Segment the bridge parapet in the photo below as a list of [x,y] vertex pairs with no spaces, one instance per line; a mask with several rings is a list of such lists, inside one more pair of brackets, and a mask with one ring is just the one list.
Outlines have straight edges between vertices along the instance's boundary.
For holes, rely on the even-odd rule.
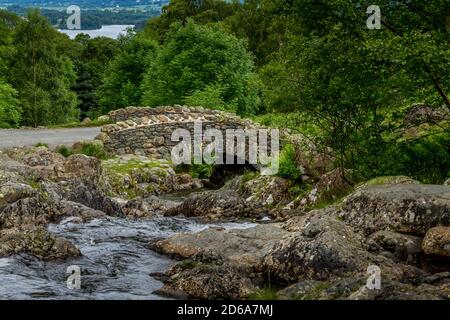
[[224,133],[229,130],[267,129],[247,119],[243,119],[232,113],[207,109],[200,107],[174,106],[172,107],[159,107],[155,108],[141,107],[131,107],[124,109],[115,110],[109,114],[111,120],[116,121],[116,123],[104,126],[101,134],[96,138],[103,141],[106,150],[114,154],[140,154],[155,157],[169,158],[171,150],[178,142],[172,142],[172,133],[178,129],[184,129],[190,132],[193,137],[195,136],[194,123],[201,123],[203,133],[209,129],[217,129]]

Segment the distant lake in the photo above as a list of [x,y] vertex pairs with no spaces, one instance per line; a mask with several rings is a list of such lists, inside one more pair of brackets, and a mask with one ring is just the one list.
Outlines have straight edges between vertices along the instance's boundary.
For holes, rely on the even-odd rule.
[[84,34],[88,34],[91,38],[100,37],[102,36],[105,37],[116,39],[121,34],[125,34],[127,28],[132,28],[135,26],[133,25],[106,25],[101,28],[102,29],[92,30],[57,30],[59,31],[66,34],[72,39],[74,39],[77,35],[82,33]]

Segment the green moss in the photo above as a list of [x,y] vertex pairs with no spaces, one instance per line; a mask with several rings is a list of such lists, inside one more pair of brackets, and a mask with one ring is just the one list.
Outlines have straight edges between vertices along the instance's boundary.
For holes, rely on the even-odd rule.
[[[105,162],[103,164],[104,168],[111,171],[116,173],[127,174],[131,174],[134,169],[141,169],[150,168],[148,169],[155,168],[159,168],[163,169],[164,168],[161,163],[160,161],[143,162],[135,160],[130,160],[126,162],[115,162],[117,161]],[[155,174],[157,174],[156,171]]]
[[289,196],[290,194],[291,199],[295,199],[303,195],[307,195],[306,194],[309,190],[309,189],[306,185],[300,184],[296,184],[292,186],[288,189]]
[[378,177],[370,180],[363,184],[363,185],[368,186],[374,185],[395,184],[415,184],[419,183],[419,182],[406,176],[385,176],[381,177]]
[[330,206],[340,204],[345,196],[340,196],[333,199],[326,199],[320,200],[314,205],[306,208],[309,210],[323,209]]
[[243,174],[242,179],[242,184],[246,184],[245,183],[255,179],[259,177],[260,176],[260,172],[254,171],[250,171],[248,170]]
[[[125,161],[118,158],[107,160],[102,162],[102,167],[110,182],[114,192],[125,196],[129,199],[133,199],[146,193],[154,193],[156,190],[155,185],[150,184],[146,190],[139,188],[136,180],[132,179],[131,177],[136,170],[138,174],[146,174],[148,173],[144,169],[152,169],[156,168],[160,170],[153,170],[147,174],[154,174],[160,177],[164,177],[168,175],[167,170],[167,163],[159,161],[140,161],[137,159],[133,159]],[[124,181],[130,181],[125,187]]]
[[41,187],[40,183],[32,179],[29,179],[26,181],[28,185],[32,187],[32,188],[36,190],[40,190],[41,188]]

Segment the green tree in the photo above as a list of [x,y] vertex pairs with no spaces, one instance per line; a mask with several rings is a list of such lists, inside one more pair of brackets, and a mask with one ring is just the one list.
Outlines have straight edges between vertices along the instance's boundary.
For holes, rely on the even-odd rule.
[[262,66],[270,61],[274,55],[285,41],[286,30],[294,30],[299,28],[299,23],[293,19],[291,12],[289,10],[289,2],[285,0],[247,0],[241,5],[236,7],[234,14],[224,19],[224,23],[227,29],[240,38],[244,38],[248,41],[249,49],[255,55],[256,66]]
[[21,117],[21,111],[18,106],[18,101],[16,98],[17,92],[8,84],[4,82],[0,78],[0,128],[6,128],[15,127],[19,124]]
[[246,105],[246,98],[250,95],[249,90],[253,87],[248,84],[254,79],[252,55],[246,50],[245,42],[224,31],[220,26],[212,27],[197,25],[191,19],[185,26],[175,23],[167,36],[166,42],[155,60],[151,63],[142,86],[144,92],[143,103],[152,106],[183,103],[187,100],[193,102],[190,96],[199,97],[201,92],[202,100],[209,91],[214,99],[220,99],[220,104],[232,106],[236,105],[237,111],[242,114],[247,113],[260,107]]
[[88,35],[80,34],[75,38],[75,42],[79,45],[79,54],[75,57],[74,62],[77,78],[76,82],[72,88],[76,92],[78,100],[78,107],[80,110],[82,118],[87,117],[95,118],[100,114],[100,106],[98,96],[98,88],[102,83],[103,75],[108,64],[114,57],[117,51],[117,41],[106,37],[99,37],[91,39]]
[[[282,112],[300,112],[303,120],[318,126],[322,143],[335,149],[340,166],[351,168],[358,178],[364,179],[383,174],[405,174],[414,175],[412,157],[404,157],[406,153],[416,149],[406,143],[398,141],[395,133],[403,126],[402,111],[413,102],[425,102],[435,108],[448,104],[447,90],[450,86],[450,59],[447,15],[450,9],[448,1],[436,0],[428,1],[426,6],[414,1],[379,1],[383,18],[381,30],[369,30],[366,25],[366,1],[337,1],[293,0],[289,8],[291,16],[302,28],[289,30],[286,43],[281,46],[276,58],[261,70],[267,90],[265,94],[271,110]],[[423,139],[421,143],[413,142],[421,150],[436,150],[440,147],[445,151],[447,140],[434,141]],[[431,166],[436,166],[435,158],[427,156],[420,160]],[[423,180],[438,182],[437,175],[429,179],[421,171]],[[438,172],[447,172],[443,159],[439,165],[444,168]],[[423,152],[417,154],[430,154]]]
[[75,75],[70,59],[65,56],[57,56],[57,45],[58,33],[52,27],[45,18],[41,16],[36,9],[28,13],[27,18],[18,25],[14,34],[14,43],[16,51],[9,75],[11,82],[17,90],[21,108],[23,112],[22,124],[34,126],[65,122],[74,120],[78,114],[76,107],[76,95],[69,90],[75,79]]
[[131,33],[119,39],[119,50],[104,72],[103,82],[98,91],[101,106],[104,113],[118,108],[141,104],[142,96],[142,92],[140,87],[149,64],[155,57],[158,45],[155,41],[150,39],[143,33],[134,34],[135,33]]
[[12,44],[12,34],[20,19],[15,15],[0,9],[0,128],[6,128],[15,127],[19,124],[21,111],[18,106],[17,93],[15,89],[8,83],[6,78],[11,60],[14,55],[14,48]]
[[194,21],[198,24],[207,24],[219,22],[233,15],[240,6],[239,1],[207,0],[171,0],[169,4],[163,8],[162,14],[158,17],[149,20],[144,30],[145,33],[149,34],[156,39],[163,43],[172,24],[176,22],[184,24],[190,19]]

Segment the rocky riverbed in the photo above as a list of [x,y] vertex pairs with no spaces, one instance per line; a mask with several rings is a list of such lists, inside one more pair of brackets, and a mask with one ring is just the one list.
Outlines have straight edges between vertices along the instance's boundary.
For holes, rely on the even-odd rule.
[[[247,174],[231,178],[221,189],[209,190],[203,187],[207,182],[175,171],[169,162],[138,156],[121,156],[103,160],[78,154],[65,157],[45,147],[29,147],[6,150],[0,154],[0,277],[2,298],[74,298],[79,299],[98,298],[152,299],[167,298],[231,299],[265,298],[296,299],[450,299],[450,188],[446,185],[424,185],[405,177],[381,178],[353,188],[340,179],[339,171],[334,170],[319,176],[310,189],[300,194],[292,194],[290,182],[280,178]],[[80,290],[68,290],[66,268],[77,264],[82,270],[82,285]],[[368,287],[369,270],[378,270],[381,282],[381,288]],[[345,198],[330,205],[322,206],[324,197],[335,200],[345,194]]]

